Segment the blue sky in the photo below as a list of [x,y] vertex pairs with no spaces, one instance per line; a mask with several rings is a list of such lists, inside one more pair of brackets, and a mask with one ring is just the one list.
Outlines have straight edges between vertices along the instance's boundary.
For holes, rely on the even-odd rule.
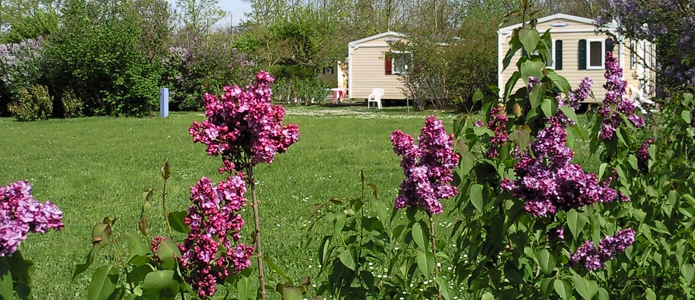
[[[244,2],[241,0],[218,0],[218,4],[220,8],[228,13],[232,13],[233,25],[238,25],[241,21],[245,19],[245,14],[251,12],[251,7],[249,3]],[[217,23],[217,25],[224,25],[228,26],[230,18],[228,14],[227,18]],[[167,0],[171,5],[176,6],[176,0]]]

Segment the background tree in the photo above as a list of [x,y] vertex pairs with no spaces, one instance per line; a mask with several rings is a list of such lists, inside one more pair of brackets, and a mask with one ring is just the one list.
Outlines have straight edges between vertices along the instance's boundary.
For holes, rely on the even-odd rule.
[[226,16],[225,12],[219,8],[217,0],[178,0],[177,5],[184,27],[187,42],[194,40],[210,32],[210,29],[213,25]]

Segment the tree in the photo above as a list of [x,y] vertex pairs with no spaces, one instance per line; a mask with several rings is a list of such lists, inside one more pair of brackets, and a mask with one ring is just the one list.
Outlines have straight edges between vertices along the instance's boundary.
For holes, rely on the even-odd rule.
[[209,32],[211,26],[226,16],[226,13],[218,7],[218,0],[177,0],[177,7],[179,10],[184,23],[188,41],[193,40]]

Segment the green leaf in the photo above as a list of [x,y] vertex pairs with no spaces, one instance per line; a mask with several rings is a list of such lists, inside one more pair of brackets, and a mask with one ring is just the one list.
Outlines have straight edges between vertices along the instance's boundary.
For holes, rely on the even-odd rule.
[[692,264],[688,263],[687,263],[681,266],[681,273],[684,277],[685,280],[687,284],[690,284],[693,278],[693,276],[695,273],[695,269]]
[[470,172],[473,168],[475,163],[474,159],[474,155],[470,152],[466,152],[463,156],[461,162],[461,171],[459,174],[462,178],[470,173]]
[[604,288],[599,288],[598,293],[598,300],[610,300],[610,297],[608,291]]
[[599,180],[600,179],[602,178],[604,173],[605,173],[606,167],[609,165],[606,163],[602,163],[600,166],[598,176]]
[[148,255],[149,251],[148,247],[143,243],[141,238],[137,232],[132,231],[125,234],[128,247],[131,257],[137,255]]
[[[98,223],[93,227],[92,240],[92,244],[97,244],[103,247],[109,244],[111,240],[110,241],[111,232],[112,234],[111,224],[103,223]],[[107,217],[105,221],[108,219]]]
[[529,145],[530,139],[530,134],[528,131],[521,129],[517,130],[515,130],[512,134],[512,141],[521,149],[527,149],[525,148]]
[[285,300],[300,300],[304,299],[302,291],[298,288],[290,285],[285,285],[282,289],[282,299]]
[[684,122],[688,124],[690,124],[692,119],[692,116],[690,111],[685,110],[681,112],[681,116]]
[[284,272],[277,266],[271,258],[267,257],[264,256],[263,259],[264,263],[265,261],[267,265],[271,267],[272,271],[273,270],[281,276],[288,282],[292,284],[292,279]]
[[342,230],[345,224],[346,219],[346,215],[343,211],[339,211],[335,213],[335,220],[334,225],[333,236],[334,238],[338,238],[340,237],[340,233]]
[[89,300],[108,300],[115,291],[118,283],[119,273],[118,267],[114,265],[108,265],[98,268],[94,273],[90,283],[87,288],[88,293],[87,298]]
[[154,270],[151,265],[145,264],[146,265],[141,265],[133,268],[128,272],[127,277],[127,281],[135,285],[139,285],[140,282],[143,282],[147,275]]
[[418,251],[416,257],[416,261],[418,268],[427,280],[430,278],[430,275],[428,263],[426,251]]
[[571,232],[574,238],[580,237],[580,233],[583,229],[588,220],[584,214],[579,213],[575,208],[567,212],[567,222]]
[[538,60],[527,60],[521,64],[520,71],[522,77],[526,86],[528,86],[529,82],[529,76],[532,76],[536,78],[540,81],[544,79],[543,70],[545,69],[545,65],[542,61]]
[[479,184],[474,184],[470,189],[470,198],[471,202],[476,209],[481,212],[483,211],[484,203],[482,190],[483,192],[483,186]]
[[648,300],[656,300],[656,295],[654,291],[650,288],[647,288],[645,292],[645,298]]
[[187,215],[187,211],[179,211],[175,212],[171,212],[168,214],[168,218],[171,228],[177,231],[182,233],[187,234],[190,232],[190,228],[185,224],[185,219]]
[[515,71],[505,85],[505,90],[504,99],[508,99],[509,96],[514,88],[514,87],[518,81],[521,77],[521,73],[517,71]]
[[482,296],[481,300],[494,300],[494,296],[489,292],[487,292]]
[[170,238],[166,238],[166,239],[162,241],[159,245],[157,250],[157,254],[160,259],[161,264],[162,268],[169,270],[174,270],[177,265],[177,258],[181,258],[181,254],[177,244]]
[[72,278],[73,280],[77,277],[76,276],[82,273],[87,270],[92,263],[96,254],[103,248],[102,246],[97,243],[93,245],[88,254],[86,255],[85,262],[81,264],[77,264],[76,267],[75,271]]
[[438,286],[439,290],[440,293],[445,300],[450,300],[452,299],[450,290],[449,289],[449,281],[444,279],[445,278],[437,277],[434,279]]
[[380,200],[376,200],[371,201],[377,213],[377,215],[382,224],[383,224],[388,221],[389,217],[388,218],[387,204]]
[[13,293],[14,289],[13,279],[11,274],[10,269],[6,262],[6,258],[0,256],[0,300],[10,300],[14,299]]
[[597,294],[598,290],[598,286],[596,281],[591,280],[584,278],[579,275],[574,275],[572,279],[573,279],[577,291],[585,300],[589,300],[593,298]]
[[350,251],[346,249],[338,256],[340,260],[343,265],[351,270],[355,271],[356,269],[356,265],[351,252]]
[[552,274],[557,262],[555,258],[547,249],[544,249],[540,252],[538,260],[539,259],[541,270],[545,276],[549,276]]
[[241,275],[238,279],[237,284],[237,288],[239,295],[239,299],[242,300],[247,300],[249,299],[248,286],[248,277],[242,276]]
[[543,98],[543,99],[540,106],[545,116],[549,118],[553,116],[554,114],[552,110],[552,102],[551,100],[547,98]]
[[419,249],[424,250],[426,250],[427,245],[425,240],[424,237],[423,231],[420,223],[418,222],[419,223],[414,223],[412,229],[412,234],[413,238],[417,245]]
[[146,277],[142,286],[143,294],[143,300],[149,300],[172,299],[176,297],[179,290],[179,282],[174,279],[175,273],[173,270],[159,270],[149,273]]
[[562,105],[564,106],[560,107],[561,112],[567,117],[569,118],[576,123],[578,122],[577,119],[577,117],[574,110],[570,107],[567,105]]
[[555,290],[562,299],[570,299],[569,296],[572,296],[572,291],[571,284],[567,282],[562,280],[556,279],[553,284]]
[[568,81],[562,76],[558,75],[555,71],[551,70],[547,70],[548,77],[550,78],[554,85],[558,87],[562,92],[566,94],[570,92],[571,88],[571,87]]
[[539,106],[540,106],[542,100],[544,95],[545,95],[545,86],[540,84],[534,86],[529,93],[529,99],[531,106],[531,110],[533,110]]
[[537,45],[540,40],[540,35],[537,30],[533,29],[523,28],[519,30],[519,39],[527,53],[530,54],[535,51]]

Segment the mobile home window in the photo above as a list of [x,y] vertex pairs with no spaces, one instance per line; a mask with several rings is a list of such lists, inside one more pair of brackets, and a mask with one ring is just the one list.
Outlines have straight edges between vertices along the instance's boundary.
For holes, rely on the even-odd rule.
[[407,52],[392,52],[391,54],[392,74],[404,74],[408,72],[409,66],[412,59],[412,54]]
[[588,69],[603,69],[604,65],[605,54],[604,45],[605,44],[603,40],[592,40],[588,42],[589,46],[588,57],[589,64]]

